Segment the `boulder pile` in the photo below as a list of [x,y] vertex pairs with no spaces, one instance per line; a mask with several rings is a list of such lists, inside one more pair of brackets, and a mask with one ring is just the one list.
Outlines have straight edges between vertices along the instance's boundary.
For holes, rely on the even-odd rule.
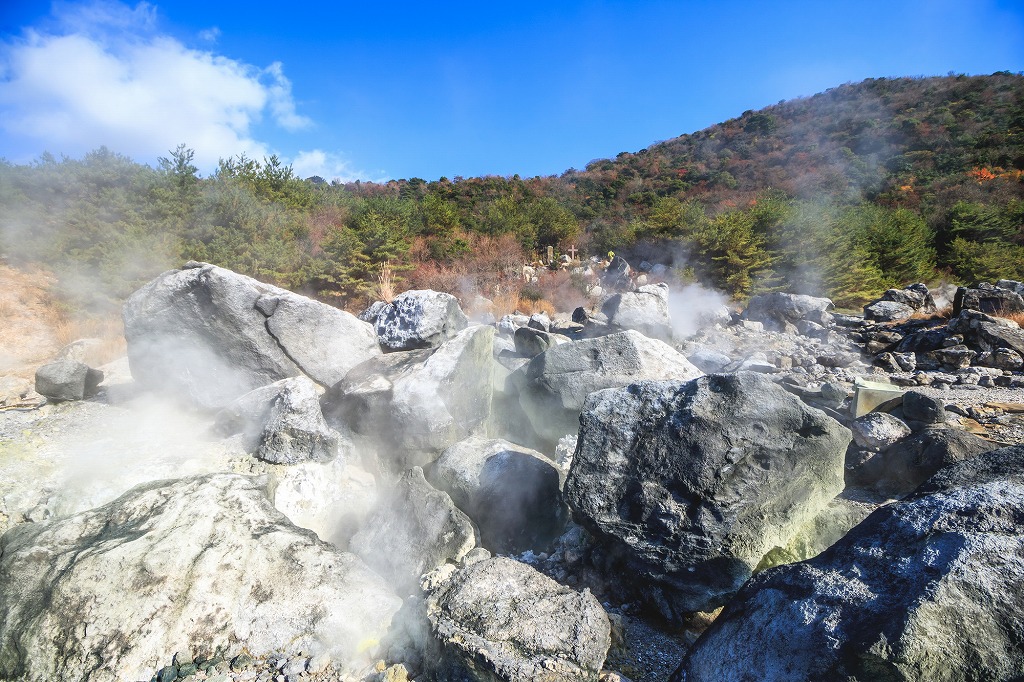
[[[238,448],[229,469],[142,484],[107,504],[71,516],[20,510],[0,540],[0,678],[27,682],[202,679],[215,680],[477,681],[669,679],[681,680],[930,679],[1012,679],[1024,675],[1018,597],[1024,590],[1024,446],[998,449],[991,433],[971,434],[961,425],[1011,424],[1020,402],[951,403],[938,390],[1008,391],[1024,384],[1024,333],[1011,317],[1024,312],[1024,284],[1008,281],[957,290],[948,315],[923,283],[888,291],[859,315],[840,314],[829,299],[780,292],[753,297],[742,314],[721,309],[679,325],[669,289],[649,266],[570,314],[511,314],[489,324],[474,323],[450,294],[417,289],[371,305],[360,317],[213,265],[193,262],[158,277],[131,296],[123,309],[131,375],[140,390],[172,396],[208,421],[211,435]],[[36,389],[63,410],[104,400],[103,376],[70,357],[39,368]],[[637,662],[663,660],[655,673]],[[655,641],[673,644],[650,656]]]

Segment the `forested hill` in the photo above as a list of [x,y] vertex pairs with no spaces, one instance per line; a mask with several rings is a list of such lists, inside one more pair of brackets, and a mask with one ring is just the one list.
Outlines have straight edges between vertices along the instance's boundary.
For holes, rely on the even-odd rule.
[[495,282],[544,246],[601,254],[613,249],[632,258],[676,265],[676,271],[742,297],[759,290],[782,289],[830,295],[841,304],[854,305],[895,284],[1024,277],[1024,76],[1005,73],[976,77],[872,79],[751,112],[712,127],[550,177],[480,177],[335,185],[317,178],[301,179],[277,159],[227,158],[210,178],[198,176],[189,147],[182,145],[154,169],[102,148],[79,160],[44,156],[31,165],[0,164],[0,254],[14,262],[44,262],[62,272],[99,276],[115,300],[160,269],[190,258],[205,260],[358,308],[372,294],[380,262],[390,261],[402,286],[492,292]]

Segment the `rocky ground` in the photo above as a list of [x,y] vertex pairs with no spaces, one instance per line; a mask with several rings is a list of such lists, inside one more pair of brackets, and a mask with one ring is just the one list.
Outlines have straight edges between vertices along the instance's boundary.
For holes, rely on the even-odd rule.
[[[19,317],[19,333],[3,336],[7,373],[0,381],[0,534],[5,532],[0,571],[26,570],[12,556],[32,557],[32,537],[99,536],[66,556],[91,556],[123,518],[141,514],[176,539],[175,562],[200,576],[221,531],[211,527],[207,546],[195,505],[221,510],[242,553],[268,531],[250,528],[254,515],[318,558],[297,559],[288,582],[301,585],[332,561],[374,570],[406,602],[389,606],[409,637],[370,638],[344,657],[285,639],[271,647],[233,633],[213,650],[180,638],[147,660],[155,679],[274,680],[534,679],[544,671],[554,679],[667,680],[751,572],[816,556],[882,503],[910,492],[887,485],[886,470],[910,446],[939,459],[899,474],[922,477],[989,448],[1024,443],[1024,362],[1016,350],[1020,328],[976,310],[945,319],[870,320],[831,312],[823,299],[774,295],[753,301],[743,315],[717,309],[685,324],[700,331],[684,339],[675,337],[662,284],[614,294],[597,308],[556,316],[510,316],[490,326],[471,326],[451,297],[424,291],[378,309],[377,342],[364,343],[373,327],[272,286],[248,284],[227,271],[189,263],[181,277],[208,277],[233,306],[205,325],[201,308],[176,319],[167,305],[134,300],[130,336],[195,325],[196,345],[134,344],[134,366],[160,368],[131,377],[126,359],[103,365],[100,388],[80,400],[51,401],[33,391],[26,368],[62,356],[61,377],[76,367],[88,342],[58,349],[42,314]],[[865,380],[915,395],[857,419],[855,407]],[[726,484],[693,483],[695,473],[661,458],[680,441]],[[915,314],[918,290],[895,291],[875,315]],[[224,472],[261,476],[244,505],[235,498]],[[296,632],[326,628],[314,604],[303,607],[299,591],[287,605],[310,621]],[[281,609],[281,602],[256,582],[247,613]],[[164,479],[158,499],[182,499],[181,509],[168,509],[133,486]],[[44,291],[27,279],[5,294],[22,303]],[[957,451],[943,439],[948,432],[977,434]],[[112,679],[83,672],[98,663],[85,657],[74,679]],[[302,325],[338,333],[338,337],[297,334]],[[260,507],[244,519],[231,517],[239,505]],[[180,526],[196,526],[191,539],[180,545]],[[644,478],[621,464],[640,460]],[[106,571],[71,562],[67,571]],[[696,503],[716,514],[680,511]],[[589,651],[603,636],[610,640],[602,652]],[[756,454],[737,458],[736,442]],[[578,444],[566,431],[581,423]],[[561,628],[577,639],[555,642]],[[340,365],[322,359],[349,352]],[[731,516],[762,519],[753,527]],[[354,608],[345,592],[338,610]],[[680,540],[675,524],[691,523]],[[740,622],[727,606],[729,628]],[[793,500],[780,512],[773,500]]]

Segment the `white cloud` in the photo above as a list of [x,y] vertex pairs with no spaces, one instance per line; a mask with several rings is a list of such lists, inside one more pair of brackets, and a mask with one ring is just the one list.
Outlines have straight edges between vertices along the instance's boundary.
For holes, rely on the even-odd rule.
[[191,49],[175,39],[156,32],[156,11],[144,2],[132,8],[107,1],[87,4],[55,5],[55,21],[45,29],[26,30],[21,37],[0,44],[0,128],[5,135],[38,144],[37,153],[45,150],[76,155],[103,145],[143,161],[151,161],[183,142],[196,151],[196,161],[204,170],[212,169],[218,159],[242,153],[258,159],[271,152],[269,145],[255,138],[252,127],[269,111],[270,120],[288,132],[313,125],[309,118],[297,114],[289,82],[279,61],[263,69],[207,51]]
[[290,163],[297,177],[304,178],[319,176],[327,181],[350,182],[359,179],[383,182],[388,179],[384,171],[369,173],[353,169],[348,161],[340,155],[318,149],[304,151],[300,151]]
[[205,42],[216,43],[221,34],[221,30],[215,26],[208,29],[203,30],[199,32],[198,37]]

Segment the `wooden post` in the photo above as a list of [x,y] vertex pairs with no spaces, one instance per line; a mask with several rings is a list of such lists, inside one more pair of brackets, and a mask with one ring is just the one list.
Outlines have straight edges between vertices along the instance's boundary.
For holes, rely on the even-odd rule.
[[554,258],[554,251],[552,246],[548,246],[547,249],[547,263],[549,264],[553,262]]

